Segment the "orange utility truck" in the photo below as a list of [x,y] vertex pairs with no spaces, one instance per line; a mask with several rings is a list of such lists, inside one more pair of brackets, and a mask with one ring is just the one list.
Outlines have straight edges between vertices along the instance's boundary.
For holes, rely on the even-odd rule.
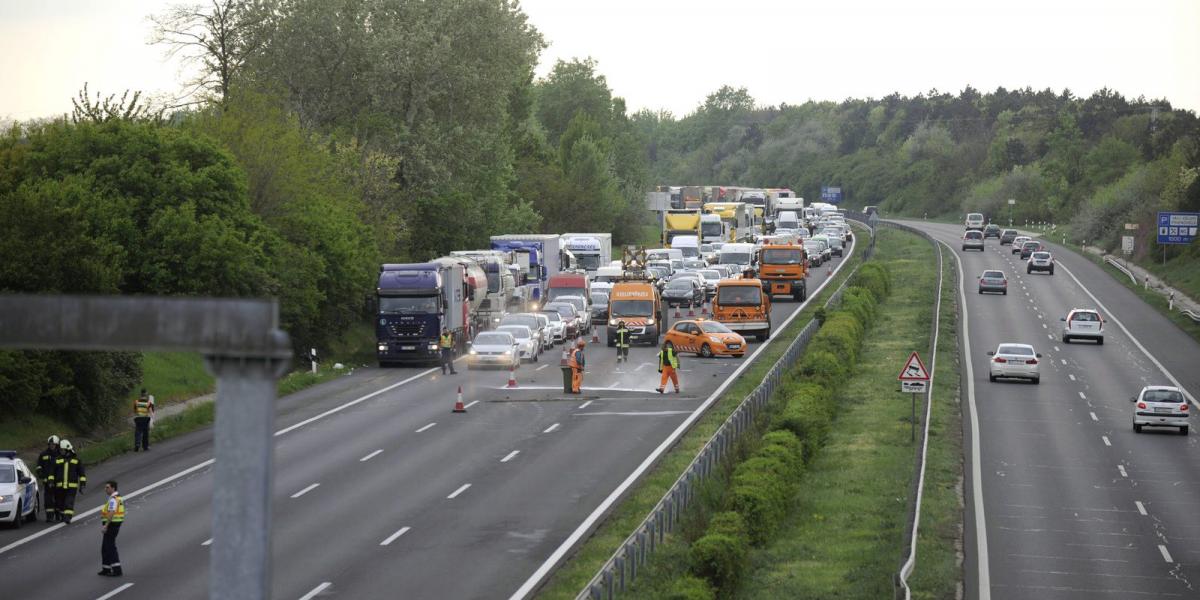
[[770,312],[771,304],[770,297],[764,288],[764,281],[754,278],[740,278],[719,280],[712,302],[713,319],[720,322],[730,329],[743,335],[754,334],[760,342],[769,338],[771,331]]
[[807,297],[806,281],[807,273],[807,257],[803,246],[790,244],[766,244],[759,250],[759,277],[767,283],[770,295],[791,295],[795,301],[804,301]]

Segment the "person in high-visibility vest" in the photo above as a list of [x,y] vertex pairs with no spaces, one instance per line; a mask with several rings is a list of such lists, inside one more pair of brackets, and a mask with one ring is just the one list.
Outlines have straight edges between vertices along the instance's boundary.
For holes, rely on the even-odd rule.
[[673,346],[670,342],[664,342],[662,348],[658,354],[658,372],[661,373],[660,385],[656,390],[659,394],[663,394],[667,383],[669,379],[674,387],[676,393],[680,393],[680,385],[676,371],[679,367],[679,360]]
[[441,362],[442,374],[446,374],[448,370],[450,374],[457,374],[454,365],[454,341],[453,334],[447,329],[443,329],[442,333],[439,339],[439,344],[441,355]]
[[60,436],[52,434],[47,441],[47,448],[39,455],[36,466],[36,474],[41,482],[41,489],[44,493],[43,503],[45,507],[47,522],[58,522],[56,499],[52,483],[55,463],[59,455]]
[[116,481],[111,480],[105,483],[105,492],[107,497],[105,505],[101,508],[102,542],[101,550],[102,568],[98,575],[118,577],[123,576],[123,571],[115,541],[125,518],[125,503],[118,490],[118,485]]
[[143,387],[139,396],[134,403],[134,421],[135,425],[134,440],[134,451],[145,450],[149,450],[150,427],[150,423],[155,413],[155,406],[153,396],[148,395],[147,390]]
[[60,454],[55,463],[55,467],[52,475],[59,521],[69,524],[75,515],[74,505],[77,493],[83,493],[87,480],[84,467],[78,458],[69,440],[63,439],[60,443]]
[[615,334],[615,343],[617,350],[617,362],[628,361],[629,343],[629,331],[624,320],[618,322]]
[[577,341],[576,348],[572,353],[572,393],[578,394],[581,393],[585,363],[584,349],[586,342],[581,336]]

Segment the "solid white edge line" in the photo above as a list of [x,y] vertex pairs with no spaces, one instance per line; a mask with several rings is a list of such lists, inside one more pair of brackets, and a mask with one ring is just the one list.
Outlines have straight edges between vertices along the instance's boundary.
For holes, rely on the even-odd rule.
[[500,462],[504,463],[509,461],[521,452],[518,450],[514,450],[500,460]]
[[300,598],[299,600],[310,600],[332,585],[331,582],[323,582],[312,590]]
[[1143,503],[1140,501],[1135,501],[1135,504],[1139,512],[1142,516],[1149,516],[1145,508]]
[[555,423],[553,424],[543,431],[543,433],[550,433],[557,429],[558,428],[560,424],[559,423]]
[[436,422],[432,422],[416,430],[415,433],[421,433],[433,427],[437,424]]
[[[567,553],[616,501],[668,449],[673,446],[678,439],[721,395],[770,343],[779,338],[772,336],[758,347],[709,397],[639,464],[637,468],[618,485],[550,555],[520,587],[510,596],[510,600],[521,600],[533,590],[558,562]],[[833,276],[826,276],[815,292],[811,292],[808,299],[798,305],[780,327],[781,330],[787,327],[809,302],[823,290],[836,276],[847,262],[841,259],[838,264]],[[859,246],[855,243],[852,247],[852,256]],[[652,363],[643,363],[637,370]]]
[[448,494],[447,499],[454,499],[469,488],[470,488],[472,484],[468,483],[463,485],[449,495]]
[[314,483],[289,496],[293,499],[299,498],[304,495],[320,486],[320,483]]
[[1174,563],[1172,558],[1165,545],[1159,544],[1158,548],[1165,561],[1168,563]]
[[113,597],[134,585],[134,583],[126,583],[113,590],[97,598],[96,600],[106,600]]
[[378,455],[382,453],[383,451],[381,448],[370,453],[359,459],[359,462],[365,462]]
[[379,545],[382,546],[386,546],[390,545],[393,541],[412,529],[407,526],[400,529],[382,541]]
[[1102,436],[1102,439],[1105,445],[1111,447],[1112,445],[1110,439],[1106,436]]

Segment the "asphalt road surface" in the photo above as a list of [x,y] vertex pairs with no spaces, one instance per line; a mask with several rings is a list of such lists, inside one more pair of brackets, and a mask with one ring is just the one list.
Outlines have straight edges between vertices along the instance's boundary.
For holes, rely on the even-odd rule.
[[[626,364],[615,363],[615,349],[590,343],[582,396],[562,394],[558,347],[517,371],[518,389],[507,389],[508,371],[468,371],[460,360],[458,375],[441,376],[439,368],[357,369],[353,374],[279,400],[274,466],[272,596],[276,598],[504,598],[514,593],[651,452],[744,363],[746,359],[681,357],[683,394],[657,395],[656,348],[634,347]],[[37,523],[19,530],[0,531],[0,598],[113,599],[207,599],[213,482],[211,429],[156,444],[148,453],[125,455],[89,470],[90,490],[76,502],[81,515],[70,526]],[[116,479],[127,498],[127,518],[118,540],[125,577],[118,579],[97,576],[101,537],[98,512],[106,479]],[[772,320],[777,329],[801,305],[781,299],[773,305]],[[825,267],[813,270],[808,286],[815,291],[827,277]],[[460,384],[468,413],[450,413]]]
[[[1055,275],[1027,274],[1024,263],[991,238],[982,252],[961,252],[962,226],[910,222],[949,244],[960,257],[964,271],[966,352],[972,372],[964,371],[966,438],[966,593],[972,599],[1200,598],[1200,517],[1195,510],[1200,504],[1200,433],[1182,437],[1173,428],[1133,433],[1131,398],[1145,385],[1181,385],[1194,397],[1200,390],[1200,345],[1091,262],[1051,244],[1057,265]],[[1002,342],[1029,343],[1042,353],[1040,385],[1011,381],[988,382],[989,352]],[[1071,308],[1097,308],[1106,319],[1104,346],[1089,342],[1061,343],[1061,320]],[[1007,296],[976,293],[979,274],[985,269],[1003,269],[1010,280]],[[978,435],[977,455],[971,440]]]

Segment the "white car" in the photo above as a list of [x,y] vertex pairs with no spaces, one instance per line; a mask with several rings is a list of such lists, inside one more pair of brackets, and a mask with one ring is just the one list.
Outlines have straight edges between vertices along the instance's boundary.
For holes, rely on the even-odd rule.
[[551,339],[556,343],[562,343],[566,338],[566,323],[558,312],[554,310],[544,311],[540,312],[549,319],[550,323],[549,329]]
[[1162,427],[1176,427],[1182,435],[1187,435],[1189,430],[1189,403],[1178,388],[1166,386],[1145,386],[1137,396],[1130,399],[1135,404],[1132,421],[1134,431],[1140,433],[1143,427],[1149,426]]
[[540,324],[539,331],[540,333],[539,338],[541,342],[541,351],[552,349],[554,345],[554,341],[551,329],[550,320],[548,316],[541,312],[530,313],[538,319]]
[[1105,321],[1097,311],[1092,309],[1077,309],[1070,310],[1066,317],[1059,319],[1064,322],[1061,338],[1064,343],[1069,343],[1073,340],[1084,339],[1094,340],[1099,346],[1104,343],[1103,325]]
[[36,521],[42,500],[39,483],[22,459],[18,458],[15,451],[0,451],[0,523],[8,523],[14,528],[19,528],[26,522]]
[[469,369],[490,367],[513,368],[519,366],[520,361],[518,343],[510,332],[500,331],[485,331],[476,335],[475,339],[471,342],[467,357],[467,364]]
[[555,298],[554,302],[563,302],[568,303],[575,307],[580,316],[581,330],[584,334],[590,332],[591,328],[591,309],[589,299],[586,299],[581,296],[571,295],[565,295]]
[[528,326],[520,325],[504,325],[493,331],[500,332],[509,332],[516,341],[520,360],[527,360],[530,362],[537,362],[540,352],[540,345],[537,339]]
[[995,382],[1000,378],[1018,378],[1031,380],[1035,384],[1040,382],[1039,360],[1042,355],[1036,351],[1032,345],[1016,343],[1003,343],[998,345],[997,350],[988,352],[991,358],[989,364],[989,381]]
[[1050,252],[1040,251],[1032,252],[1027,262],[1027,275],[1035,271],[1044,271],[1053,276],[1055,268],[1053,258]]

